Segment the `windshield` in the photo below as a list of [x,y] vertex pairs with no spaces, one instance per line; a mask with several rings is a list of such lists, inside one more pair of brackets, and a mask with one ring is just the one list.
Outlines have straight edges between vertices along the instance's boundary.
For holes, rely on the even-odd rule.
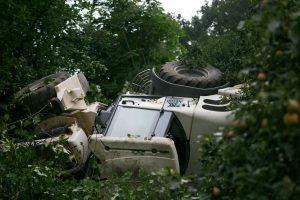
[[150,137],[152,133],[153,133],[160,115],[159,111],[157,110],[151,110],[134,108],[126,107],[119,106],[116,111],[116,112],[108,129],[106,134],[107,136],[124,137],[130,136],[137,137]]

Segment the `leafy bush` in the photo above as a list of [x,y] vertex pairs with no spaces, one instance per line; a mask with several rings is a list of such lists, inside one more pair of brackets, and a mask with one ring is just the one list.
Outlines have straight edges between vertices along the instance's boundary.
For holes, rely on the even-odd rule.
[[238,81],[245,81],[240,79],[238,77],[240,71],[243,67],[245,60],[251,53],[254,48],[253,44],[248,40],[241,33],[237,32],[228,32],[218,36],[211,35],[209,36],[207,35],[200,38],[195,42],[194,42],[188,47],[188,51],[182,58],[188,66],[199,66],[197,67],[205,66],[209,63],[220,69],[224,74],[223,82],[229,82],[232,84],[236,84],[241,83]]
[[187,49],[187,53],[181,56],[181,59],[189,66],[195,67],[196,66],[201,67],[210,64],[220,69],[224,74],[224,82],[230,82],[232,85],[240,83],[240,81],[245,81],[244,77],[239,77],[238,74],[241,69],[243,69],[245,61],[250,54],[251,56],[255,48],[256,40],[245,37],[249,32],[249,30],[245,31],[240,29],[239,21],[245,20],[251,15],[253,6],[249,0],[213,0],[211,4],[204,5],[200,10],[201,16],[194,16],[191,22],[182,22],[187,35],[181,41]]
[[[201,191],[222,199],[299,199],[300,195],[300,160],[298,155],[300,151],[299,145],[300,137],[299,133],[300,129],[299,119],[300,81],[299,74],[300,70],[299,59],[300,4],[295,1],[289,0],[274,1],[259,1],[256,7],[257,13],[243,24],[245,29],[251,28],[254,34],[250,35],[251,39],[259,38],[257,50],[248,64],[250,71],[255,72],[252,80],[251,89],[254,94],[251,99],[241,105],[236,115],[236,119],[224,134],[224,140],[218,143],[212,138],[208,138],[208,142],[203,142],[202,156],[208,160],[197,181],[202,185]],[[218,188],[218,193],[212,191],[212,187]],[[210,143],[217,144],[209,147]]]

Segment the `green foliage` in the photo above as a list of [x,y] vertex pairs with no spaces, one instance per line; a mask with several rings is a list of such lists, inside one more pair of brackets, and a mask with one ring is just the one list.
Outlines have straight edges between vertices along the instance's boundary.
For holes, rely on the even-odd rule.
[[[5,143],[2,147],[0,170],[1,179],[0,180],[0,198],[7,199],[109,199],[113,198],[120,199],[191,199],[196,193],[196,189],[190,184],[191,180],[181,177],[173,171],[168,169],[164,169],[156,173],[146,174],[142,171],[137,175],[127,173],[121,176],[116,175],[106,180],[101,180],[97,177],[92,179],[87,178],[83,180],[78,180],[70,178],[63,178],[61,169],[57,167],[57,161],[63,152],[59,150],[54,150],[54,146],[50,145],[46,147],[43,146],[37,149],[35,146],[27,146],[17,145],[10,143]],[[41,152],[42,147],[44,149],[42,154]],[[48,154],[44,154],[46,150]],[[55,155],[55,159],[51,157]]]
[[[36,199],[34,198],[48,199],[55,198],[57,190],[60,191],[64,185],[59,185],[63,181],[58,178],[62,171],[56,167],[61,153],[63,153],[60,150],[55,152],[53,150],[55,146],[50,145],[46,147],[42,146],[36,147],[31,141],[17,144],[11,143],[7,139],[2,137],[4,142],[1,145],[1,152],[0,156],[1,160],[0,169],[0,177],[1,175],[0,184],[0,199]],[[68,180],[69,187],[75,184]]]
[[77,0],[70,2],[61,0],[49,1],[22,1],[1,1],[0,20],[0,72],[1,76],[0,85],[0,182],[0,199],[107,199],[116,198],[120,199],[167,198],[189,198],[189,187],[186,180],[168,171],[162,171],[157,174],[147,175],[142,173],[137,177],[126,175],[105,180],[93,179],[78,180],[61,176],[63,170],[69,162],[64,153],[55,151],[50,144],[48,147],[19,143],[33,137],[33,128],[44,115],[33,115],[17,121],[22,115],[22,110],[13,106],[13,97],[16,91],[35,80],[58,71],[68,71],[72,73],[83,71],[91,84],[93,94],[88,97],[90,101],[110,102],[102,94],[102,88],[110,97],[115,96],[122,87],[125,80],[130,80],[133,75],[141,69],[173,59],[181,51],[177,41],[183,32],[176,21],[164,13],[158,2],[154,0],[148,1],[123,0],[117,1],[93,1]]
[[74,72],[83,71],[89,81],[101,87],[107,97],[114,98],[121,89],[126,80],[130,81],[136,73],[142,69],[163,63],[174,58],[181,51],[178,41],[182,31],[176,21],[164,13],[158,2],[154,0],[144,1],[121,0],[117,1],[90,1],[80,0],[68,3],[62,0],[55,1],[5,1],[1,2],[1,19],[0,50],[1,54],[0,69],[1,78],[0,87],[1,101],[7,103],[12,99],[14,93],[26,84],[57,71],[65,71]]
[[80,20],[79,10],[73,5],[66,4],[64,0],[50,1],[23,1],[1,1],[0,22],[0,50],[1,54],[0,65],[0,75],[1,73],[0,88],[1,102],[6,104],[13,99],[13,94],[28,83],[57,71],[77,71],[80,69],[88,72],[92,69],[100,71],[104,68],[99,61],[93,60],[87,53],[88,46],[80,36],[80,30],[74,22]]
[[155,65],[159,65],[169,60],[174,59],[180,50],[178,41],[182,31],[176,21],[164,13],[158,2],[154,0],[148,1],[119,0],[115,1],[99,1],[96,5],[95,1],[91,6],[94,6],[94,13],[98,13],[99,17],[92,20],[90,25],[86,26],[84,30],[86,35],[91,39],[90,52],[96,60],[101,60],[107,68],[107,71],[98,78],[88,77],[92,82],[101,86],[105,95],[110,98],[115,97],[118,92],[120,92],[126,80],[130,81],[136,73],[146,68],[151,68]]
[[247,57],[251,52],[254,48],[253,44],[238,32],[232,32],[227,32],[219,36],[215,35],[206,35],[202,37],[198,40],[194,42],[188,47],[188,51],[183,57],[185,63],[189,66],[204,66],[208,63],[213,65],[219,68],[224,74],[223,78],[224,82],[229,82],[233,84],[241,83],[238,81],[243,81],[245,80],[236,79],[239,77],[239,73],[243,66]]
[[213,65],[221,70],[224,74],[224,82],[231,82],[231,84],[236,84],[240,81],[246,81],[239,79],[238,73],[242,69],[246,59],[250,55],[251,55],[255,47],[255,40],[250,40],[244,36],[248,33],[245,31],[238,30],[239,22],[246,19],[251,13],[251,9],[252,7],[249,0],[214,0],[211,5],[205,4],[200,11],[202,17],[194,16],[190,23],[182,23],[187,35],[181,40],[187,49],[187,53],[182,56],[183,61],[190,66],[204,66],[207,64]]
[[106,180],[101,180],[97,177],[80,180],[60,176],[68,158],[50,146],[46,147],[27,146],[16,144],[14,140],[8,139],[8,135],[17,134],[25,138],[32,135],[32,129],[39,120],[38,116],[15,122],[10,122],[18,114],[11,111],[11,102],[13,94],[21,87],[35,79],[62,69],[73,72],[84,71],[91,82],[96,95],[90,97],[91,101],[102,98],[100,84],[104,91],[112,97],[135,72],[142,68],[170,60],[181,50],[177,42],[182,33],[180,28],[174,19],[164,14],[157,1],[120,0],[114,1],[76,1],[72,4],[66,4],[65,1],[56,1],[1,1],[0,38],[0,91],[1,97],[0,114],[0,199],[7,199],[241,199],[299,199],[300,193],[299,122],[300,80],[298,75],[300,71],[300,41],[300,3],[292,0],[267,0],[254,2],[237,0],[217,1],[203,7],[201,18],[195,16],[189,28],[189,22],[182,22],[189,38],[181,38],[182,43],[191,50],[186,56],[186,62],[192,64],[201,64],[208,62],[221,68],[233,83],[239,70],[250,79],[250,98],[239,106],[234,124],[226,129],[222,140],[218,140],[211,135],[202,136],[200,152],[202,164],[198,175],[190,178],[178,176],[174,171],[165,169],[156,173],[146,174],[141,171],[138,175],[126,174],[122,176],[114,176]]
[[210,148],[205,147],[214,140],[210,138],[208,143],[203,141],[202,155],[209,160],[207,164],[199,177],[199,184],[206,185],[200,190],[211,195],[213,185],[219,187],[221,191],[219,199],[300,199],[300,179],[299,168],[300,164],[299,153],[299,134],[300,129],[299,118],[299,89],[300,84],[299,73],[299,33],[299,18],[300,4],[294,1],[284,0],[282,1],[263,1],[258,3],[256,7],[257,12],[245,23],[257,33],[249,35],[251,39],[259,37],[258,47],[248,65],[254,74],[252,81],[251,88],[254,94],[247,102],[243,103],[236,115],[236,120],[224,135],[224,140]]
[[108,199],[112,198],[123,199],[190,199],[196,194],[196,190],[192,186],[189,179],[183,178],[175,174],[171,171],[167,169],[164,169],[156,173],[148,174],[144,174],[141,170],[139,175],[132,176],[131,172],[121,176],[110,177],[112,178],[103,181],[87,179],[82,182],[83,187],[77,190],[78,194],[82,194],[83,192],[92,199]]

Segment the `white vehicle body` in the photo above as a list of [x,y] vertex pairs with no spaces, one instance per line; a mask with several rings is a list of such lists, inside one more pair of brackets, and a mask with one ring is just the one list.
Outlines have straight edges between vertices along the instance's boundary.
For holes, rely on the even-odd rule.
[[[149,172],[165,167],[173,168],[176,172],[190,174],[196,173],[200,168],[198,160],[200,159],[197,151],[199,147],[197,142],[203,133],[213,133],[218,132],[225,126],[231,123],[233,119],[233,112],[229,106],[229,102],[223,101],[224,96],[231,95],[239,96],[240,89],[236,88],[229,88],[221,89],[218,94],[207,96],[200,96],[199,98],[150,96],[144,95],[122,95],[115,104],[114,108],[107,109],[106,105],[96,102],[89,105],[85,102],[84,98],[86,93],[76,74],[75,75],[56,86],[57,98],[64,108],[65,112],[51,119],[41,122],[37,132],[45,132],[60,125],[67,125],[71,132],[66,136],[72,150],[71,154],[74,156],[77,163],[71,171],[75,171],[82,170],[92,152],[99,159],[103,170],[102,176],[107,177],[116,172],[122,172],[130,170],[134,171],[141,168]],[[95,124],[96,119],[100,116],[102,112],[106,112],[105,123]],[[97,131],[92,131],[95,126]],[[100,126],[101,131],[97,129]],[[50,137],[47,140],[51,141]]]
[[[132,96],[129,95],[120,97],[116,110],[112,115],[111,120],[106,131],[101,134],[94,134],[90,136],[90,142],[89,146],[91,150],[100,160],[103,165],[104,171],[104,177],[116,171],[124,171],[142,168],[147,171],[154,171],[163,167],[171,167],[179,173],[185,173],[189,174],[196,173],[199,168],[199,157],[197,151],[199,147],[197,143],[202,134],[219,132],[221,128],[231,123],[233,118],[233,112],[229,108],[229,103],[221,103],[222,95],[214,95],[202,97],[198,99],[175,97],[154,97]],[[182,141],[175,144],[177,142],[172,133],[168,136],[172,124],[172,114],[177,120],[178,126],[182,126],[182,130],[175,134],[185,134],[185,136],[176,136],[186,140],[186,144]],[[184,149],[178,145],[186,146]],[[169,118],[163,116],[169,114]]]
[[[91,151],[88,146],[88,138],[91,134],[98,111],[107,105],[97,102],[87,105],[84,99],[86,93],[80,80],[77,75],[75,75],[55,86],[58,99],[61,103],[65,111],[59,116],[52,117],[45,120],[38,124],[35,130],[35,141],[39,144],[45,144],[57,141],[64,138],[67,142],[65,149],[70,155],[70,158],[74,164],[73,168],[65,170],[65,173],[70,174],[76,173],[84,169],[85,165],[89,158]],[[56,134],[50,135],[48,134],[59,127],[64,127],[66,128]]]
[[[70,154],[70,162],[73,162],[73,167],[65,170],[65,173],[69,174],[73,174],[78,172],[84,168],[85,164],[87,161],[91,152],[89,148],[88,147],[88,138],[83,129],[79,127],[77,123],[75,117],[74,120],[74,124],[73,124],[66,128],[69,130],[67,131],[62,132],[58,135],[57,135],[43,139],[37,139],[35,140],[36,144],[40,145],[47,144],[60,141],[62,139],[66,140],[66,143],[64,147],[66,153]],[[56,119],[49,119],[51,120],[46,120],[49,122]],[[68,120],[70,119],[62,118],[60,119],[64,120]]]

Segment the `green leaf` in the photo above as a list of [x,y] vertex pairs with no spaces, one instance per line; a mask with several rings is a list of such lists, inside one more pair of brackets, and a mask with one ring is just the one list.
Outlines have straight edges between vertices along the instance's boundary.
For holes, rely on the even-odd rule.
[[268,31],[272,33],[276,31],[276,29],[278,29],[281,23],[279,22],[281,21],[274,20],[272,21],[268,24]]
[[240,21],[237,27],[238,30],[242,30],[245,24],[245,21]]

